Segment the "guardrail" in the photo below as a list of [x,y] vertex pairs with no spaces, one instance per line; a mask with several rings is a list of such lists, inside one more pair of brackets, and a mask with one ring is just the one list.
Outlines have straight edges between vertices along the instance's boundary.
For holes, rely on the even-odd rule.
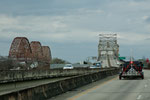
[[116,69],[114,68],[100,68],[102,69],[97,68],[93,69],[85,68],[78,68],[74,69],[69,70],[71,69],[64,70],[62,69],[44,70],[0,70],[0,83],[12,82],[19,81],[31,80],[38,79],[48,78],[57,77],[61,77],[72,76],[85,74],[98,72],[100,71],[109,70]]
[[[19,100],[46,100],[52,97],[74,89],[85,85],[99,80],[107,77],[108,76],[116,75],[119,71],[119,68],[112,68],[110,69],[106,69],[100,70],[97,72],[92,73],[88,74],[81,75],[70,77],[66,79],[49,83],[45,84],[40,84],[42,85],[32,87],[28,87],[25,89],[10,91],[8,93],[4,93],[0,95],[0,98],[3,100],[18,100],[19,97]],[[93,69],[93,71],[95,70],[97,69]],[[75,68],[74,70],[76,70]],[[88,70],[87,68],[86,70]],[[78,70],[79,72],[79,69]]]

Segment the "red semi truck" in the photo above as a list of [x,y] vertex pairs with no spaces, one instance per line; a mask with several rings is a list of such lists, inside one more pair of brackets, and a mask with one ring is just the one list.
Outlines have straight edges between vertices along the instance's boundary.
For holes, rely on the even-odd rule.
[[134,78],[139,77],[143,79],[144,79],[144,72],[142,71],[143,67],[143,66],[142,62],[136,61],[126,61],[125,63],[121,65],[121,71],[119,75],[119,79],[121,80],[123,78]]

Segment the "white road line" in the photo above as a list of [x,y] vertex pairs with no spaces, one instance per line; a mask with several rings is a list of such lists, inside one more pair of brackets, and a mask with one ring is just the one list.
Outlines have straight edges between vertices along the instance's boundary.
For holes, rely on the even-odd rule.
[[137,100],[140,100],[142,96],[143,95],[139,95],[137,98]]

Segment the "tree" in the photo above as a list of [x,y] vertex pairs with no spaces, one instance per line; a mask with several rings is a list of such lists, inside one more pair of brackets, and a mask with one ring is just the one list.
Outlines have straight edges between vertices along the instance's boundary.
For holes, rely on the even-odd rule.
[[53,58],[51,62],[51,64],[65,64],[70,63],[70,62],[63,60],[59,58]]
[[14,67],[13,62],[12,60],[5,57],[0,56],[0,70],[8,70]]
[[0,56],[0,70],[4,70],[17,69],[25,69],[25,66],[18,62],[11,59],[11,58]]

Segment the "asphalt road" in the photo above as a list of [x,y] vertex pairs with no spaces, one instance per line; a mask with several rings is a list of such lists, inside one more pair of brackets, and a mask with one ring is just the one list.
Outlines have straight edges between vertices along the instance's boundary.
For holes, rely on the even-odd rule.
[[132,79],[120,80],[119,81],[118,76],[109,77],[105,79],[99,81],[83,87],[75,90],[73,91],[69,91],[69,92],[58,96],[50,99],[48,100],[150,100],[150,70],[144,70],[145,78],[144,80],[140,79]]

